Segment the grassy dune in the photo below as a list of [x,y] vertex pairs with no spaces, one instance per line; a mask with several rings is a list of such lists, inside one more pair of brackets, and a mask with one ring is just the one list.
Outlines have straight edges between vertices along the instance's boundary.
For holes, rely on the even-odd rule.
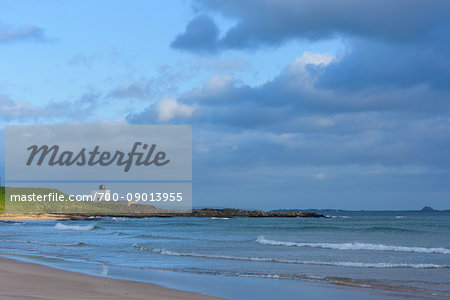
[[0,187],[0,213],[1,213],[5,212],[5,187]]
[[56,189],[42,188],[16,188],[8,187],[5,192],[5,187],[1,187],[1,208],[0,212],[4,212],[8,215],[21,214],[58,214],[81,215],[135,215],[158,214],[170,213],[173,211],[156,208],[155,206],[144,204],[134,204],[129,206],[127,201],[109,202],[101,202],[53,201],[10,201],[10,194],[31,195],[47,195],[51,193],[56,193],[64,196],[65,199],[69,199],[67,195]]

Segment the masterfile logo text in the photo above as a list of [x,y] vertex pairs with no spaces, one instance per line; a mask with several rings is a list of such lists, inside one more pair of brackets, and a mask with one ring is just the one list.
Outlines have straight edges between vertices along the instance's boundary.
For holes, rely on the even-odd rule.
[[[124,171],[128,172],[133,164],[136,166],[148,166],[153,165],[159,167],[167,164],[171,161],[166,158],[166,152],[162,151],[155,151],[157,145],[153,144],[150,146],[144,143],[139,142],[135,142],[130,152],[126,153],[118,150],[112,153],[108,151],[100,151],[100,146],[96,145],[94,149],[90,151],[83,148],[77,153],[70,151],[60,151],[60,147],[57,145],[50,146],[46,145],[39,146],[34,144],[26,149],[31,152],[25,165],[30,166],[36,157],[36,165],[41,166],[45,161],[50,166],[70,166],[74,165],[79,166],[93,166],[97,165],[104,166],[108,166],[115,163],[119,166],[124,166]],[[140,147],[143,151],[138,151]]]
[[[192,194],[192,126],[116,125],[74,125],[32,126],[18,125],[16,126],[7,126],[5,132],[6,140],[6,195],[11,194],[11,199],[27,202],[31,199],[45,200],[56,199],[62,202],[68,199],[81,199],[94,202],[116,202],[120,204],[148,204],[168,210],[185,210],[191,208]],[[70,206],[70,211],[67,211],[68,205],[64,205],[64,212],[76,212],[84,205]],[[34,205],[33,209],[42,208],[46,211],[50,208],[44,205],[38,206]],[[143,212],[142,207],[136,205],[132,211]],[[42,194],[52,195],[57,193],[58,197],[46,197]],[[18,208],[18,203],[9,207]],[[21,209],[28,206],[22,204]]]

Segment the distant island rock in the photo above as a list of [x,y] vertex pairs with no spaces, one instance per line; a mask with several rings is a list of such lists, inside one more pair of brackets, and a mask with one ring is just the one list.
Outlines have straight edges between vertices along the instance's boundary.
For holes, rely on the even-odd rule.
[[433,212],[435,211],[432,207],[428,206],[423,207],[420,211],[423,212]]

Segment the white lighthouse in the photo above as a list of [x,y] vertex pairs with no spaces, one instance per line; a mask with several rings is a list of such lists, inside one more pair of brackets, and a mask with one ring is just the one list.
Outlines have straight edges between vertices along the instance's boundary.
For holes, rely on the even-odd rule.
[[111,196],[110,190],[106,189],[106,188],[104,184],[100,184],[98,190],[92,190],[91,192],[92,198],[94,202],[103,201],[109,201],[111,200],[110,196]]

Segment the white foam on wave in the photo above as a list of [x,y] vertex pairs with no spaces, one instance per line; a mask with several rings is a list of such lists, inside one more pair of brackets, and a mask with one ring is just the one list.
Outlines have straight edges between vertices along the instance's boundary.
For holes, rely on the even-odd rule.
[[85,226],[75,225],[67,225],[59,223],[57,223],[54,227],[55,229],[62,230],[68,230],[85,231],[89,231],[95,229],[96,226],[92,224],[90,224]]
[[302,242],[280,241],[266,239],[262,236],[257,236],[256,242],[267,245],[280,246],[289,246],[304,247],[321,248],[339,250],[358,250],[381,251],[389,251],[406,252],[423,253],[446,254],[450,254],[450,249],[442,248],[443,247],[436,248],[414,247],[402,246],[386,245],[382,244],[362,243],[350,242],[352,243],[314,243]]
[[283,259],[279,258],[244,257],[210,254],[206,254],[187,252],[180,252],[163,249],[153,248],[146,248],[134,243],[132,246],[142,251],[146,251],[171,256],[182,256],[204,258],[219,259],[230,260],[264,262],[269,262],[291,264],[302,264],[315,265],[334,266],[347,267],[370,268],[415,268],[419,269],[442,268],[450,268],[450,265],[426,264],[394,263],[369,263],[357,262],[335,261],[300,260]]
[[406,217],[402,216],[397,216],[394,218],[398,219],[402,219]]
[[82,246],[86,245],[86,244],[82,242],[74,243],[57,243],[36,241],[20,240],[2,240],[2,242],[15,243],[34,244],[39,245],[58,246]]
[[224,217],[211,217],[210,219],[214,220],[218,219],[223,220],[227,220],[230,218]]

